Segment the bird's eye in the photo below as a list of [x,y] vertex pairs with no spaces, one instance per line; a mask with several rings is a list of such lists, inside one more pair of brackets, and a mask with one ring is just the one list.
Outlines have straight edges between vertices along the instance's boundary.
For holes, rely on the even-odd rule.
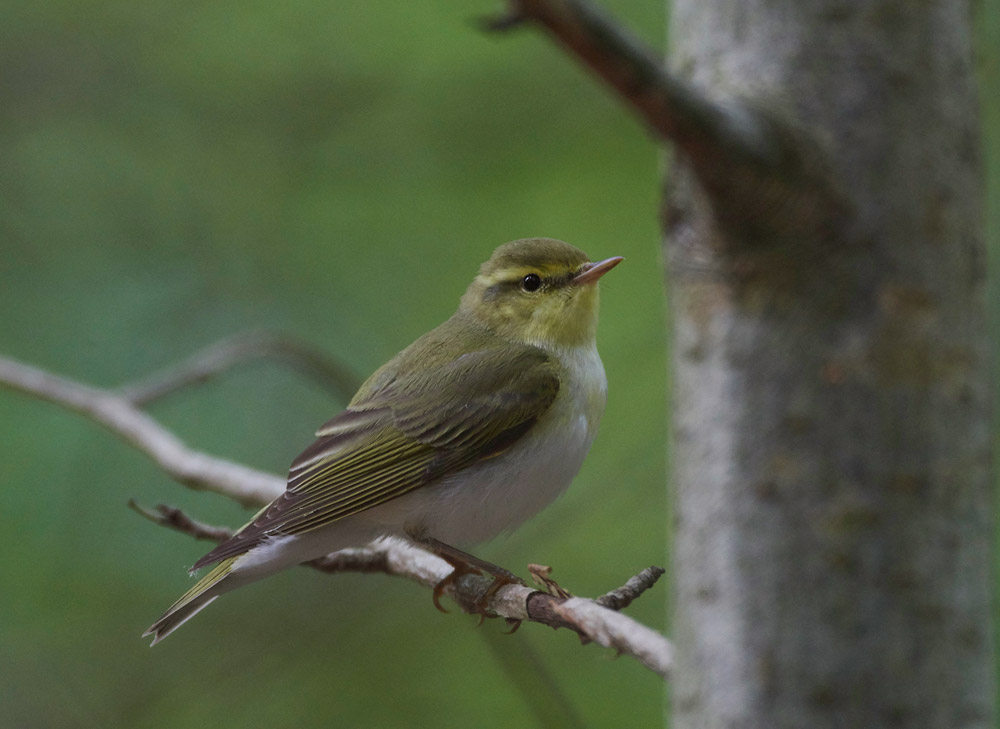
[[523,277],[521,285],[523,290],[527,292],[533,292],[538,290],[541,286],[542,282],[541,278],[537,274],[531,273]]

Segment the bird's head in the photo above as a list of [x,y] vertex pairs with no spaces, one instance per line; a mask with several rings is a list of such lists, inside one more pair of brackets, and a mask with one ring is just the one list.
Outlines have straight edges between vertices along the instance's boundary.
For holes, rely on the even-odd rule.
[[461,310],[479,321],[501,336],[547,348],[568,347],[591,343],[595,340],[599,299],[597,282],[604,274],[623,260],[620,256],[592,263],[584,252],[562,241],[546,238],[531,238],[512,241],[497,248],[462,297]]

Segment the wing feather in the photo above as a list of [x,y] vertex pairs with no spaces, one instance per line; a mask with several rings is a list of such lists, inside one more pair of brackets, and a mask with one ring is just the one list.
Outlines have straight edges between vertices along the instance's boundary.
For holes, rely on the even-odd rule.
[[376,396],[354,400],[350,408],[328,422],[318,432],[320,437],[292,462],[287,490],[234,536],[196,562],[194,569],[246,552],[271,535],[291,535],[304,533],[386,502],[506,450],[526,434],[557,397],[559,382],[556,367],[549,355],[539,349],[526,346],[517,351],[490,349],[467,353],[432,369],[396,379],[383,373]]

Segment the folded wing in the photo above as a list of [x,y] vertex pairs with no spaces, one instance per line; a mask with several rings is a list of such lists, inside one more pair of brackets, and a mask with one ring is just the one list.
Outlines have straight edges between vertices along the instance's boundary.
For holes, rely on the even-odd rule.
[[234,536],[208,553],[194,565],[193,570],[245,552],[272,535],[296,535],[321,527],[383,503],[504,452],[525,435],[550,406],[558,393],[559,381],[555,363],[543,350],[527,346],[516,349],[486,349],[464,354],[433,368],[383,382],[372,397],[356,399],[349,408],[319,429],[317,439],[292,463],[286,492],[260,512]]

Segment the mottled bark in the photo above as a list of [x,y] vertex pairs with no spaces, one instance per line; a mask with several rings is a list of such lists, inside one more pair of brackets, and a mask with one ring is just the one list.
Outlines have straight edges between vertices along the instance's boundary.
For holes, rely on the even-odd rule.
[[[980,144],[968,3],[947,0],[673,0],[670,67],[723,106],[766,119],[799,153],[766,172],[678,150],[665,211],[675,382],[672,470],[676,490],[674,727],[909,728],[993,727],[995,718],[993,641],[990,617],[992,543],[990,369],[984,293],[985,271]],[[801,195],[803,188],[836,191],[829,195]]]

